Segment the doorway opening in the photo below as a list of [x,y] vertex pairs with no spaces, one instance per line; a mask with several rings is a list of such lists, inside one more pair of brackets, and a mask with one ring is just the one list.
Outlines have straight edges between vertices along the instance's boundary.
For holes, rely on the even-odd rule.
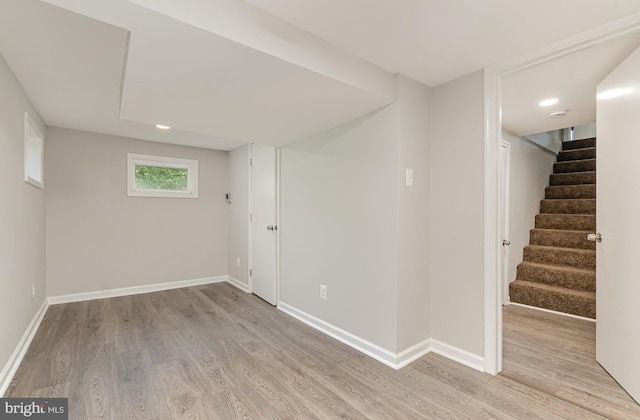
[[503,289],[499,283],[501,235],[499,215],[499,175],[498,170],[499,148],[502,126],[502,89],[504,79],[508,76],[570,55],[627,35],[640,32],[640,16],[610,24],[607,28],[596,28],[567,40],[545,47],[525,56],[485,68],[485,274],[485,371],[495,375],[502,370],[502,311]]
[[[540,66],[551,67],[560,60],[568,60],[571,54],[579,54],[602,46],[608,42],[636,38],[640,27],[640,18],[632,23],[626,22],[610,29],[604,37],[601,31],[594,31],[575,39],[573,44],[561,43],[547,48],[525,58],[485,69],[486,130],[485,181],[485,204],[486,208],[485,231],[486,248],[485,261],[485,371],[495,374],[503,370],[503,327],[505,339],[504,349],[505,357],[514,357],[525,361],[525,365],[511,366],[511,359],[505,365],[504,375],[517,375],[513,372],[520,369],[520,373],[537,373],[543,365],[552,366],[554,362],[550,354],[555,354],[555,350],[541,351],[546,357],[537,361],[526,357],[527,346],[533,346],[532,342],[520,347],[510,347],[513,341],[514,323],[522,321],[525,313],[538,324],[533,330],[555,332],[540,323],[561,324],[565,321],[557,315],[538,312],[531,313],[529,308],[506,308],[504,317],[501,303],[504,298],[504,289],[498,280],[502,262],[501,256],[502,228],[499,216],[500,197],[499,142],[502,132],[504,120],[501,115],[509,112],[504,108],[505,98],[501,95],[505,80],[511,75],[532,70]],[[564,392],[570,384],[561,381],[557,383],[556,389],[548,392]],[[596,368],[595,351],[591,357],[583,351],[582,356],[587,355],[583,360],[592,362]],[[524,374],[522,380],[534,381],[533,376]],[[573,326],[574,331],[588,330],[588,327]],[[592,324],[591,341],[595,339],[595,326]],[[588,93],[595,98],[595,87]],[[601,74],[601,80],[609,73]],[[543,383],[546,379],[537,378]],[[520,333],[526,328],[520,327]],[[553,375],[562,375],[556,371]],[[571,337],[571,333],[564,336]]]

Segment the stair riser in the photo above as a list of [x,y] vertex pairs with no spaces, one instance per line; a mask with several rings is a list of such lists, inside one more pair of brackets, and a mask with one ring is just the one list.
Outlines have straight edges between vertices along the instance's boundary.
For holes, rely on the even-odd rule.
[[590,318],[595,318],[596,314],[595,298],[567,296],[557,292],[540,291],[536,289],[528,287],[524,287],[516,282],[510,283],[510,301],[543,308]]
[[524,248],[523,257],[523,261],[528,262],[566,266],[578,268],[595,269],[596,265],[596,256],[595,251],[589,250],[561,249],[542,249],[528,246]]
[[596,198],[596,185],[575,185],[573,186],[550,186],[545,189],[545,199],[587,199]]
[[555,173],[581,172],[588,171],[596,171],[596,159],[586,159],[588,160],[583,160],[564,162],[558,162],[554,164],[553,171]]
[[594,184],[596,183],[596,174],[595,170],[590,172],[578,172],[570,173],[552,174],[550,178],[550,186],[569,185]]
[[574,150],[562,151],[558,154],[557,161],[559,162],[576,160],[591,159],[596,158],[596,151],[595,146],[591,148],[577,149]]
[[596,138],[590,138],[588,139],[583,139],[571,141],[567,141],[562,143],[562,149],[566,151],[567,150],[571,150],[585,148],[596,147]]
[[595,250],[595,242],[591,242],[586,239],[588,232],[560,231],[540,229],[534,229],[530,231],[530,244],[535,245],[539,245],[583,249],[590,249]]
[[524,262],[518,265],[516,279],[539,283],[554,285],[563,287],[574,290],[578,290],[595,291],[596,287],[596,276],[595,271],[588,273],[566,270],[560,268],[544,267],[533,265]]
[[596,210],[596,199],[558,199],[550,200],[546,199],[541,201],[540,209],[540,213],[561,214],[595,214]]
[[596,223],[595,215],[567,214],[539,214],[535,216],[535,227],[539,229],[577,230],[586,231],[595,231]]

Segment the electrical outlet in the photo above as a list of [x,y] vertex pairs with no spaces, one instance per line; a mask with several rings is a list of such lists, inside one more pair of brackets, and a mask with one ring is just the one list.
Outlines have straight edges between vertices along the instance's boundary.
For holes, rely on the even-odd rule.
[[35,299],[36,292],[36,288],[35,284],[32,284],[32,299]]
[[327,286],[325,285],[320,285],[320,298],[323,299],[327,299]]
[[240,267],[241,264],[239,256],[236,260],[236,266],[239,267]]

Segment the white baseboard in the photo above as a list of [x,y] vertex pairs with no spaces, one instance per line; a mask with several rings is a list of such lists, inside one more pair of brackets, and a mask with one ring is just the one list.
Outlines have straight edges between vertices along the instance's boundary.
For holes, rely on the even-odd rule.
[[41,306],[27,328],[13,353],[0,373],[0,397],[3,397],[10,384],[32,341],[46,313],[49,306],[47,299],[44,299]]
[[421,342],[414,345],[396,354],[396,369],[400,369],[405,366],[409,364],[423,356],[431,352],[431,339],[426,339]]
[[571,318],[578,319],[591,322],[596,322],[596,319],[584,317],[576,315],[555,311],[543,308],[528,305],[512,302],[509,303],[504,306],[511,305],[531,309],[543,312],[559,315]]
[[180,288],[228,281],[228,276],[223,276],[209,277],[205,278],[188,280],[169,282],[138,286],[83,293],[65,295],[49,297],[48,302],[50,305],[99,299],[139,294]]
[[434,339],[431,339],[430,351],[457,362],[484,373],[484,357],[474,354],[462,349]]
[[431,352],[435,353],[484,373],[484,358],[453,346],[430,338],[416,344],[398,353],[392,352],[313,316],[283,302],[278,302],[277,308],[291,316],[320,331],[369,356],[395,369],[400,369],[423,356]]
[[251,292],[248,285],[235,278],[231,276],[226,276],[226,281],[237,288],[247,293],[251,293]]
[[335,326],[280,301],[277,305],[278,309],[316,329],[369,356],[397,370],[397,358],[396,354],[379,346],[352,334]]

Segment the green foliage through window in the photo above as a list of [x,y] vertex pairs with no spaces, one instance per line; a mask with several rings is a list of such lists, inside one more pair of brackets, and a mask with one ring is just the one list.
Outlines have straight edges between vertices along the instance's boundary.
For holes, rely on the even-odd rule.
[[178,168],[141,165],[135,164],[135,184],[136,188],[152,190],[183,191],[187,191],[188,187],[188,168]]

